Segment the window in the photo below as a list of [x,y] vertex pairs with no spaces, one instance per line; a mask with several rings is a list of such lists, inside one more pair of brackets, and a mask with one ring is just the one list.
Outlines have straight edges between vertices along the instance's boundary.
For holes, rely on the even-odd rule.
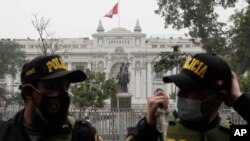
[[73,48],[78,48],[78,45],[73,45]]
[[157,48],[157,45],[152,45],[152,48]]
[[79,47],[83,48],[86,48],[86,45],[82,45]]
[[98,44],[100,45],[104,44],[103,43],[102,39],[98,39]]
[[156,72],[155,75],[155,79],[158,80],[162,80],[163,76],[163,72]]
[[82,62],[76,62],[72,63],[72,69],[76,69],[84,71],[85,67],[84,63]]
[[65,49],[69,46],[66,45],[62,45],[62,48]]
[[84,65],[77,65],[76,64],[75,69],[84,71]]
[[101,72],[105,71],[104,70],[104,64],[101,60],[100,62],[98,62],[97,70]]
[[165,48],[165,45],[160,45],[160,48]]

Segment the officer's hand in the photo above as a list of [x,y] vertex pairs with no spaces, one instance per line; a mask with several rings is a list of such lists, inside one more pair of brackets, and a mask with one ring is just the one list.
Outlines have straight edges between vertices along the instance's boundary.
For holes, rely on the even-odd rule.
[[152,96],[148,97],[147,102],[148,102],[147,113],[146,119],[148,124],[153,125],[156,123],[156,118],[155,113],[157,108],[159,107],[163,108],[167,110],[168,106],[168,96],[162,91],[158,91]]
[[239,96],[241,96],[242,93],[241,93],[239,84],[238,79],[236,74],[232,71],[232,82],[231,93],[228,98],[225,102],[228,106],[233,106],[233,105]]

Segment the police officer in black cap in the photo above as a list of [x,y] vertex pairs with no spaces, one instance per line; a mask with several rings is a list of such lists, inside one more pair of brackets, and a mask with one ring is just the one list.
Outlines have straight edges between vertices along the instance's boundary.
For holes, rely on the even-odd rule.
[[[165,138],[169,141],[229,141],[229,124],[221,119],[218,110],[223,102],[229,106],[233,106],[236,111],[244,118],[248,121],[250,121],[250,111],[245,108],[250,106],[250,94],[241,94],[236,75],[231,70],[227,63],[222,59],[214,54],[200,53],[188,58],[182,66],[182,71],[178,74],[164,77],[163,80],[166,83],[174,83],[178,87],[178,91],[176,95],[176,106],[175,111],[167,116],[168,123],[167,133]],[[162,136],[162,132],[159,132],[156,127],[157,121],[156,111],[160,107],[168,109],[168,96],[162,92],[160,92],[148,98],[148,109],[146,117],[139,121],[134,130],[128,133],[127,140],[143,141],[147,140],[152,141],[156,141],[164,139]]]
[[83,140],[92,141],[96,141],[100,138],[95,129],[91,124],[85,121],[76,121],[73,117],[69,116],[68,111],[70,103],[69,90],[70,83],[74,83],[83,81],[87,78],[83,71],[80,70],[68,71],[63,59],[57,55],[43,55],[35,58],[30,61],[23,66],[21,74],[21,81],[22,85],[20,87],[22,97],[24,101],[24,109],[17,113],[13,118],[8,121],[0,123],[0,140],[3,141],[78,141]]

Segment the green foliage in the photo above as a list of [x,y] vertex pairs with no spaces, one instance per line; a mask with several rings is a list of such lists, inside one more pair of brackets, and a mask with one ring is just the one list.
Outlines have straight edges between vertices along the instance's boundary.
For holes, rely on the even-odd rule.
[[250,1],[246,0],[244,4],[248,5],[248,6],[232,15],[230,19],[233,24],[230,28],[226,28],[226,23],[220,22],[218,19],[219,15],[214,8],[221,7],[225,9],[235,7],[237,0],[194,0],[158,0],[158,9],[154,12],[164,18],[165,24],[165,28],[171,26],[175,29],[188,29],[193,42],[196,43],[201,43],[203,48],[209,53],[213,52],[221,55],[226,57],[229,61],[231,66],[235,71],[238,75],[243,73],[248,70],[250,65],[248,62],[250,62],[250,39],[250,6],[249,8]]
[[250,35],[250,8],[249,6],[245,8],[247,9],[243,9],[240,11],[238,11],[230,17],[230,20],[234,23],[231,27],[229,31],[229,36],[231,39],[230,49],[233,51],[231,55],[230,60],[232,62],[232,66],[235,70],[237,74],[242,74],[247,70],[248,70],[250,66],[249,62],[250,60]]
[[[6,74],[10,74],[14,78],[19,68],[21,68],[25,61],[25,54],[21,49],[21,45],[14,41],[8,40],[9,39],[3,40],[3,38],[0,42],[0,75],[3,76]],[[21,103],[21,99],[18,94],[16,95],[8,91],[4,85],[0,85],[0,96],[3,97],[6,101],[5,106],[7,106],[10,104],[19,104]]]
[[15,105],[24,106],[24,103],[20,93],[12,93],[5,89],[7,88],[0,86],[0,97],[3,98],[4,102],[5,101],[4,107],[6,108],[10,105]]
[[234,7],[237,0],[225,0],[221,1],[215,0],[176,0],[158,0],[158,9],[154,12],[164,18],[165,24],[165,28],[171,25],[173,28],[178,30],[186,28],[189,29],[189,35],[193,38],[193,42],[196,42],[198,38],[200,43],[201,42],[204,49],[208,52],[213,52],[220,53],[225,50],[226,37],[225,39],[226,32],[222,30],[226,24],[218,21],[218,13],[215,12],[215,7],[221,6],[222,8]]
[[181,64],[182,64],[185,59],[187,55],[183,52],[180,52],[179,47],[177,46],[173,46],[173,52],[162,52],[153,60],[156,60],[160,58],[160,60],[155,63],[154,68],[156,72],[166,72],[173,69],[173,68],[177,67]]
[[175,100],[176,98],[176,92],[173,92],[169,94],[170,98],[171,99]]
[[72,101],[75,106],[84,110],[87,108],[91,107],[92,108],[100,108],[104,106],[105,104],[104,100],[105,100],[111,97],[114,97],[117,90],[117,85],[114,79],[112,79],[106,80],[105,75],[105,73],[97,72],[87,72],[87,79],[83,82],[73,85],[72,89],[71,90],[73,94]]
[[241,91],[244,92],[250,92],[250,73],[249,72],[244,76],[245,75],[240,75],[238,79],[239,79],[240,87]]
[[6,96],[5,98],[6,93],[6,89],[1,86],[0,87],[0,95],[1,99],[6,100]]
[[19,44],[16,42],[8,40],[1,40],[0,43],[0,75],[9,74],[13,75],[14,77],[17,72],[17,69],[22,67],[23,62],[24,64],[25,57],[25,53],[22,51],[21,50],[20,44]]

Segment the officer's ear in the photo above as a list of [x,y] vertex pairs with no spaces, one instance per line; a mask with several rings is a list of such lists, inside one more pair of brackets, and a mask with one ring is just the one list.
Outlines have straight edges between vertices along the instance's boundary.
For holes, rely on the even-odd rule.
[[24,96],[31,96],[33,91],[32,86],[31,88],[31,84],[25,84],[21,86],[21,89]]

